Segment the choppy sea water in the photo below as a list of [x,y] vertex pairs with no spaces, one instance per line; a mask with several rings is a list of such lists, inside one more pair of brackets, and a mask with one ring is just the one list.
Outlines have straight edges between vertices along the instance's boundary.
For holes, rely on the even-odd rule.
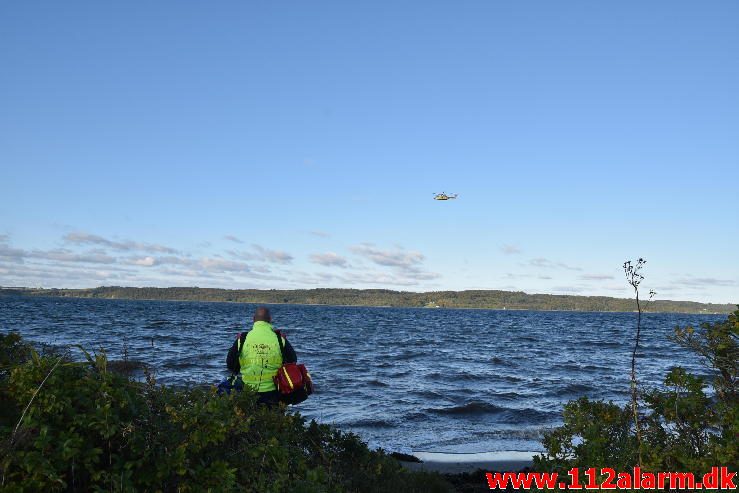
[[[371,446],[400,451],[481,452],[506,450],[539,451],[542,431],[560,424],[563,404],[580,396],[624,402],[628,401],[630,360],[636,319],[635,313],[594,313],[273,305],[274,327],[285,330],[301,361],[307,364],[316,385],[316,394],[296,408],[305,416],[361,435]],[[216,383],[227,374],[225,356],[237,333],[249,329],[254,304],[9,297],[0,299],[0,332],[18,331],[29,341],[62,346],[80,345],[91,351],[103,347],[111,359],[120,359],[126,346],[129,358],[146,362],[153,367],[158,382],[166,384]],[[638,364],[641,384],[658,386],[669,368],[679,364],[700,374],[706,371],[684,350],[666,339],[675,326],[726,319],[715,315],[647,314],[643,317],[642,349]]]

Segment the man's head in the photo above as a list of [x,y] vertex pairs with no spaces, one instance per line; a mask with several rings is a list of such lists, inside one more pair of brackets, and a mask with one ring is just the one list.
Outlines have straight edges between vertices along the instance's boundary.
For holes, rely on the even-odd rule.
[[272,319],[269,309],[265,307],[258,307],[255,311],[253,319],[254,322],[261,321],[271,323]]

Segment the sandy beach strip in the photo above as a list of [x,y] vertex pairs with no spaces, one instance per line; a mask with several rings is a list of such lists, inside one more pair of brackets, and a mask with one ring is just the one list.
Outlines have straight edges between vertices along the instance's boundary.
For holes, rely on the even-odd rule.
[[410,470],[438,472],[442,474],[452,474],[469,473],[479,470],[504,472],[509,471],[519,471],[532,466],[534,456],[539,454],[536,452],[504,451],[497,452],[471,453],[415,452],[411,454],[422,462],[400,461],[403,466]]

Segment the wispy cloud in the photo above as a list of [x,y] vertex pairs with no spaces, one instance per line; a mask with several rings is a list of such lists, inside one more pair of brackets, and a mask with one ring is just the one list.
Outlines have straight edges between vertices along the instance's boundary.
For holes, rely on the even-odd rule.
[[243,262],[215,257],[208,257],[194,258],[183,256],[167,256],[157,257],[147,256],[145,257],[128,257],[124,262],[129,265],[133,265],[152,268],[162,266],[179,266],[191,269],[195,272],[206,273],[249,273],[253,271],[249,264]]
[[16,285],[31,286],[56,286],[60,285],[69,286],[89,286],[103,282],[115,282],[122,279],[127,279],[131,274],[125,271],[114,269],[98,269],[81,266],[54,265],[9,264],[0,262],[0,271],[4,278],[4,284],[9,281]]
[[130,240],[111,240],[98,235],[82,232],[73,232],[64,236],[64,241],[71,244],[80,245],[90,244],[102,246],[110,248],[114,250],[123,251],[139,251],[157,253],[169,253],[174,254],[179,252],[176,249],[162,245],[138,242]]
[[75,252],[68,249],[34,250],[28,250],[11,247],[5,243],[0,242],[0,258],[7,260],[13,260],[21,263],[27,259],[72,263],[86,263],[109,264],[115,263],[116,259],[101,250],[92,250],[84,252]]
[[307,285],[324,286],[327,284],[340,285],[348,287],[377,286],[390,286],[409,287],[418,285],[418,280],[408,277],[398,276],[389,272],[375,271],[371,270],[369,271],[344,271],[340,274],[326,272],[312,273],[298,272],[294,273],[293,280],[302,286]]
[[245,243],[242,240],[237,237],[233,235],[225,235],[223,238],[227,240],[236,243],[241,244]]
[[506,244],[502,246],[501,245],[500,251],[505,254],[508,255],[522,254],[522,249],[519,247],[515,245],[510,244]]
[[574,294],[583,292],[584,290],[583,288],[574,286],[556,286],[551,289],[556,293]]
[[425,259],[424,255],[417,251],[407,251],[399,248],[394,250],[383,250],[376,248],[373,244],[365,243],[351,247],[353,252],[369,260],[378,265],[394,267],[405,269],[411,268],[422,263]]
[[11,247],[4,243],[0,243],[0,258],[13,259],[22,259],[26,254],[25,250],[20,249]]
[[74,252],[67,249],[56,249],[46,251],[36,250],[28,252],[25,257],[53,261],[79,263],[89,263],[110,264],[115,263],[116,259],[99,250],[95,251],[81,252]]
[[362,243],[362,244],[351,247],[351,251],[377,265],[393,268],[396,279],[410,280],[415,281],[423,281],[436,279],[441,276],[436,273],[426,271],[421,268],[426,257],[420,252],[406,250],[399,246],[391,250],[383,250],[370,243]]
[[274,263],[277,264],[290,264],[294,257],[290,254],[281,250],[272,250],[256,244],[251,245],[252,250],[227,250],[226,253],[232,257],[243,260]]
[[260,273],[264,274],[271,273],[272,271],[268,266],[264,265],[257,264],[255,265],[250,265],[252,272]]
[[257,272],[244,272],[244,266],[225,263],[217,259],[191,260],[192,267],[183,265],[160,263],[151,268],[138,266],[131,262],[129,267],[121,267],[114,265],[107,265],[103,268],[93,268],[89,265],[66,263],[8,263],[0,259],[0,271],[5,285],[60,287],[88,287],[112,283],[123,286],[141,286],[145,285],[160,286],[204,283],[212,287],[258,287],[257,283],[270,282],[266,285],[259,284],[263,287],[272,287],[274,281],[286,282],[286,278]]
[[558,268],[575,271],[581,271],[583,268],[568,265],[562,262],[553,261],[549,259],[541,257],[537,257],[539,258],[534,258],[529,261],[529,265],[540,268]]
[[533,276],[529,274],[524,274],[512,273],[508,272],[510,273],[506,273],[504,277],[507,279],[519,279],[530,278]]
[[248,273],[252,271],[246,263],[223,259],[208,257],[204,257],[195,262],[195,265],[208,272],[227,272]]
[[331,235],[328,233],[323,231],[317,230],[314,230],[307,232],[312,235],[323,238],[329,238]]
[[[630,287],[625,286],[617,284],[605,284],[607,285],[600,286],[600,289],[627,294],[629,294],[629,295],[633,292]],[[659,289],[658,292],[660,292]]]
[[157,264],[156,258],[149,256],[144,257],[130,258],[125,260],[124,263],[131,265],[150,267]]
[[426,281],[438,279],[442,276],[437,273],[425,271],[417,268],[408,268],[403,271],[403,276],[408,279],[412,279],[418,281]]
[[[10,238],[6,235],[0,237],[0,273],[3,277],[3,283],[14,282],[18,285],[88,286],[104,282],[122,285],[167,285],[179,278],[228,287],[247,284],[253,286],[255,281],[285,281],[284,277],[274,275],[268,267],[269,263],[286,264],[292,260],[292,256],[286,252],[268,249],[255,244],[250,255],[262,264],[247,263],[237,258],[225,258],[217,254],[195,257],[186,252],[182,253],[174,248],[131,240],[111,240],[98,235],[78,232],[65,235],[62,240],[72,248],[60,248],[45,250],[16,248],[8,244]],[[89,249],[80,249],[86,245],[95,245],[101,248]],[[104,268],[92,268],[93,265],[104,265]]]
[[225,253],[232,257],[237,259],[258,262],[264,262],[287,265],[291,263],[294,258],[292,255],[284,251],[268,249],[257,244],[252,245],[252,250],[226,250]]
[[611,280],[615,279],[613,275],[601,274],[585,274],[580,276],[579,275],[578,279],[583,280],[598,281]]
[[257,244],[253,244],[252,246],[257,253],[259,259],[264,260],[268,262],[280,264],[288,264],[292,262],[293,256],[286,252],[280,250],[276,250],[268,249],[262,246]]
[[686,277],[674,281],[675,284],[687,287],[697,288],[710,287],[726,287],[735,286],[739,284],[736,280],[726,279],[721,279],[709,277]]
[[551,276],[543,275],[528,274],[522,273],[521,274],[515,273],[508,273],[503,277],[506,279],[529,279],[550,280],[554,279]]
[[348,260],[345,258],[333,252],[329,252],[325,253],[315,253],[310,255],[311,262],[321,265],[326,266],[335,266],[345,268],[348,266]]

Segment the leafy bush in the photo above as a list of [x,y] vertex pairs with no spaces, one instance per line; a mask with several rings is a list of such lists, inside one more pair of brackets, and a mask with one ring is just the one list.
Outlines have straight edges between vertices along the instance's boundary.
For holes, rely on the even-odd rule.
[[41,357],[14,335],[0,335],[0,401],[4,405],[0,423],[0,470],[4,492],[44,491],[243,491],[266,492],[292,491],[309,492],[368,491],[449,491],[449,486],[438,475],[406,472],[394,459],[379,451],[371,451],[358,437],[312,421],[308,426],[302,416],[258,405],[254,394],[246,392],[220,397],[211,389],[196,388],[178,389],[157,385],[150,377],[142,384],[110,370],[104,353],[88,355],[86,363],[72,362],[62,357]]
[[[643,471],[681,471],[702,474],[708,472],[712,466],[723,465],[737,471],[739,464],[739,403],[737,388],[739,357],[739,309],[725,321],[703,324],[698,328],[690,327],[676,328],[673,338],[677,343],[693,351],[703,364],[713,371],[713,396],[706,393],[707,382],[679,367],[674,368],[666,375],[663,387],[645,392],[643,396],[647,410],[639,419],[642,426]],[[628,470],[638,463],[638,448],[630,404],[623,407],[601,401],[593,401],[583,398],[565,405],[564,425],[546,434],[543,442],[546,452],[534,458],[535,470],[557,471],[563,474],[572,467],[610,467],[620,470]]]
[[636,435],[632,432],[633,426],[631,406],[621,407],[609,402],[594,401],[584,397],[567,404],[563,410],[564,425],[546,434],[542,442],[549,456],[545,459],[539,457],[535,458],[535,470],[558,470],[564,472],[573,467],[611,467],[621,471],[633,466],[637,452]]

